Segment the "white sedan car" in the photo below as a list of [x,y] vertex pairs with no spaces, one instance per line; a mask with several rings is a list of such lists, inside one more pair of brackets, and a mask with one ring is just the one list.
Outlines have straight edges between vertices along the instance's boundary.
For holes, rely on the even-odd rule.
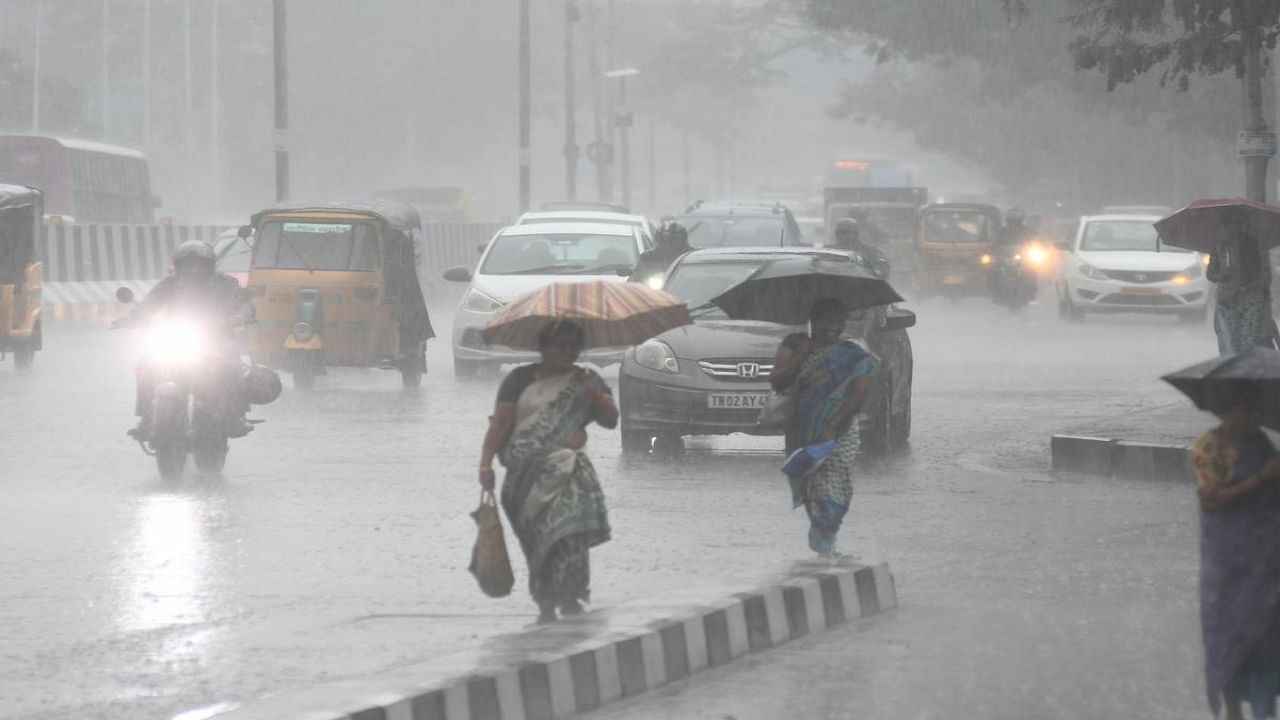
[[[626,282],[641,254],[652,247],[646,235],[635,225],[611,223],[562,222],[558,223],[532,223],[505,227],[497,233],[485,248],[475,272],[459,267],[445,271],[444,279],[454,282],[470,282],[455,315],[452,338],[455,376],[472,377],[506,363],[533,362],[539,357],[537,352],[490,345],[483,338],[481,330],[494,313],[517,296],[559,281],[583,281],[599,279]],[[602,366],[620,362],[626,348],[606,348],[586,351],[581,360]]]
[[1081,320],[1086,312],[1143,312],[1176,314],[1187,321],[1200,321],[1206,318],[1210,305],[1211,285],[1205,277],[1203,255],[1161,243],[1154,228],[1159,216],[1111,214],[1081,217],[1074,236],[1060,246],[1064,253],[1055,283],[1060,316],[1075,321]]
[[645,216],[636,214],[585,210],[559,210],[557,211],[533,211],[522,214],[516,221],[516,225],[572,222],[577,223],[601,223],[630,225],[641,229],[648,242],[652,243],[656,231],[652,224]]

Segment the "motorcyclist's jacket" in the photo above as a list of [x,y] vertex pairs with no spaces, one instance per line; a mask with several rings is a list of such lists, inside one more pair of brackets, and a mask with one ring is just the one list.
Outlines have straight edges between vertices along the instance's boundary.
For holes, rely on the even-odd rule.
[[142,320],[166,308],[171,313],[194,318],[215,327],[225,327],[228,320],[238,316],[246,321],[252,317],[252,305],[242,297],[239,282],[231,276],[214,272],[205,283],[188,283],[180,281],[176,275],[169,276],[160,281],[148,294],[131,317],[132,321]]

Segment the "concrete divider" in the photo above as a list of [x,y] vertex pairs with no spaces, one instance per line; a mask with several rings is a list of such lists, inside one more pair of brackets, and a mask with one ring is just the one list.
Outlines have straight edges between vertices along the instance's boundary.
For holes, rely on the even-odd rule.
[[1191,468],[1189,446],[1183,445],[1068,435],[1056,435],[1051,438],[1052,466],[1054,470],[1117,478],[1193,482],[1194,476]]
[[285,694],[212,715],[220,720],[541,720],[568,717],[684,679],[708,668],[724,665],[748,654],[761,652],[898,606],[894,582],[887,565],[869,566],[812,562],[797,564],[781,577],[741,592],[715,596],[708,590],[668,595],[597,611],[487,642],[485,650],[457,654],[426,663],[393,669],[376,677],[323,685],[306,691]]

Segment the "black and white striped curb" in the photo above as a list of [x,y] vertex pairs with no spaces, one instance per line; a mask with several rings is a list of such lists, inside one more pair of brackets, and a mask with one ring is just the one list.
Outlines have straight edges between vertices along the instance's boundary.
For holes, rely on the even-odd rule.
[[1165,444],[1068,435],[1054,435],[1051,439],[1052,466],[1054,470],[1073,472],[1113,478],[1194,482],[1194,477],[1190,461],[1190,447],[1183,445]]
[[491,641],[487,652],[462,654],[419,665],[395,669],[371,679],[323,685],[303,693],[278,696],[211,716],[219,720],[538,720],[568,717],[675,682],[710,668],[898,606],[896,592],[888,566],[832,565],[828,563],[801,563],[777,582],[705,603],[691,597],[631,603]]

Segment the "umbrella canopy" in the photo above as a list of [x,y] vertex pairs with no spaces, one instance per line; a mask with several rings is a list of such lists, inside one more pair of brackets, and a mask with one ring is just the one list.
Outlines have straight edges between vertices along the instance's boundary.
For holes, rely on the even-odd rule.
[[1216,252],[1227,228],[1226,214],[1236,207],[1244,211],[1249,220],[1251,233],[1257,239],[1263,251],[1280,244],[1280,207],[1238,198],[1199,200],[1154,223],[1162,242],[1169,245],[1206,253]]
[[538,336],[549,323],[558,320],[571,320],[581,325],[585,332],[585,348],[632,346],[638,344],[668,330],[691,323],[684,301],[645,284],[598,280],[586,282],[557,282],[518,297],[492,317],[481,332],[488,343],[519,349],[539,349]]
[[744,280],[710,300],[734,319],[764,321],[797,326],[808,321],[811,308],[819,299],[833,298],[841,301],[851,311],[903,301],[890,285],[857,263],[845,261],[826,260],[813,257],[794,257],[767,262]]
[[1167,375],[1162,378],[1189,397],[1199,409],[1219,414],[1230,409],[1242,393],[1262,393],[1264,413],[1263,425],[1280,431],[1280,352],[1264,348],[1254,348],[1236,354],[1207,361]]

